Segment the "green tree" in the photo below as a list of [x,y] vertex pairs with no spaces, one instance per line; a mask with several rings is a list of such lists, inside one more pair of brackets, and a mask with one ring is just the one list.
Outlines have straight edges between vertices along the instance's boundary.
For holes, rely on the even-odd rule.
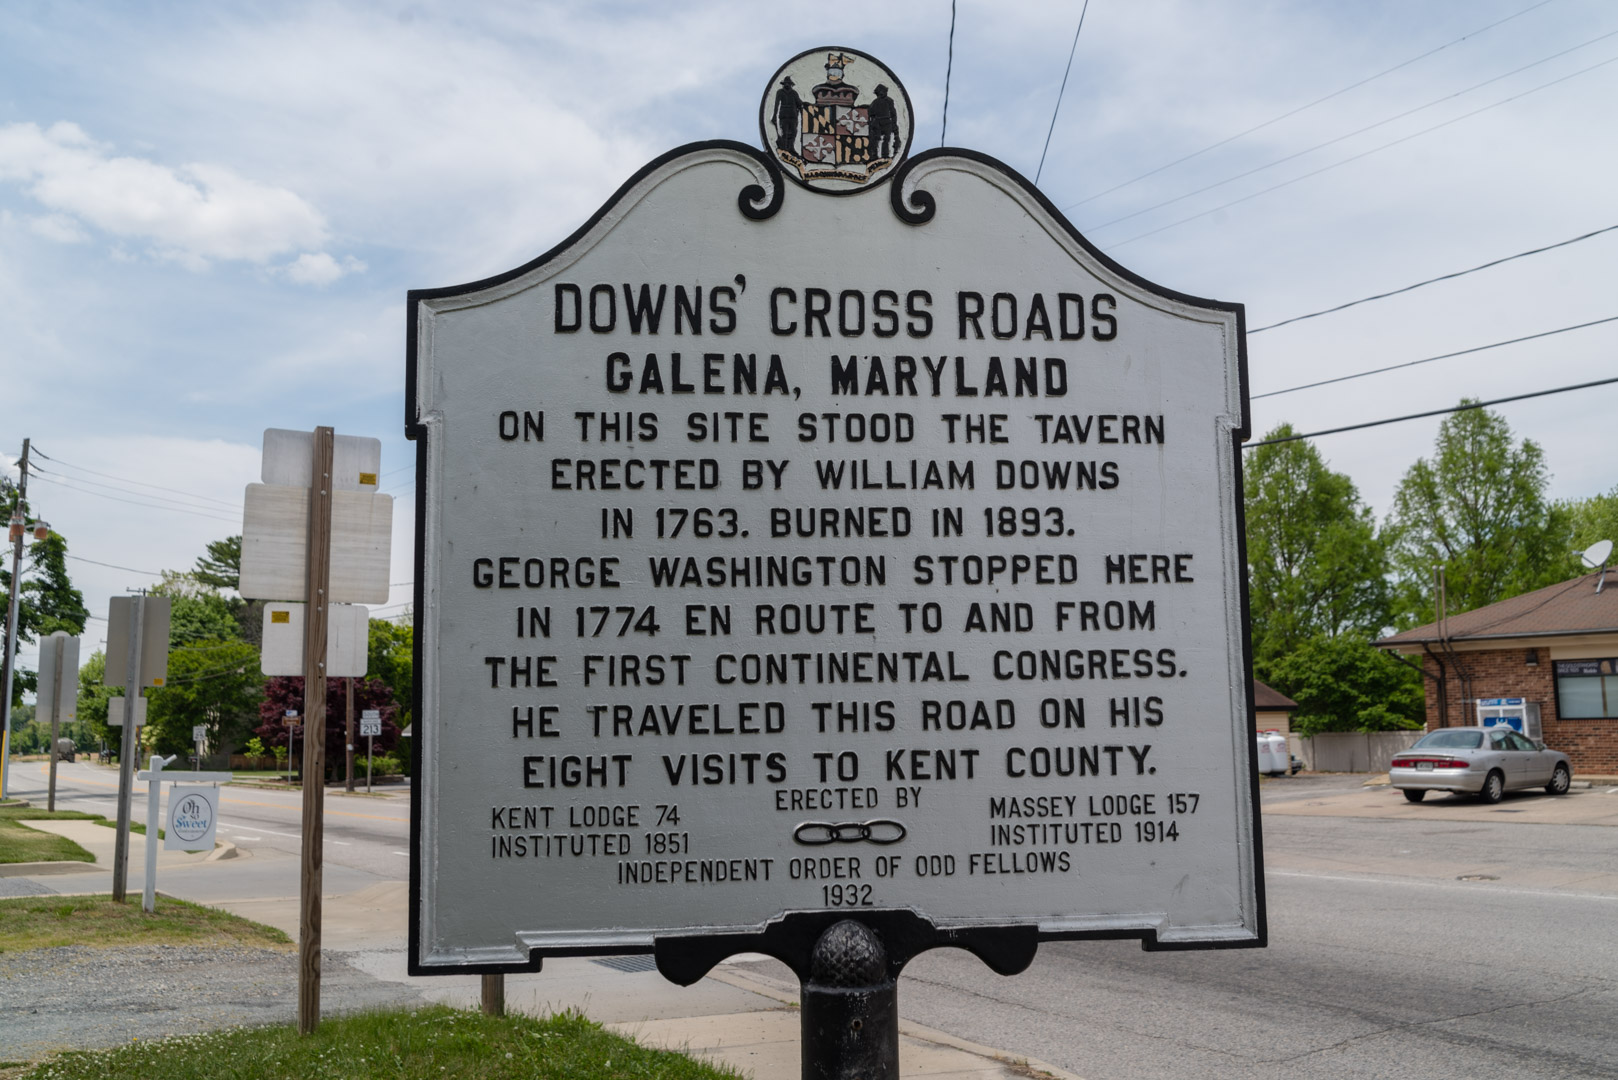
[[[1246,531],[1251,628],[1256,670],[1267,681],[1273,681],[1275,664],[1313,638],[1349,635],[1365,638],[1375,635],[1389,620],[1385,549],[1377,534],[1372,514],[1347,475],[1331,470],[1311,442],[1300,440],[1257,447],[1246,459],[1244,469]],[[1264,436],[1268,440],[1295,434],[1285,423]]]
[[258,650],[244,642],[220,639],[200,639],[171,649],[165,686],[148,691],[148,726],[142,744],[159,753],[189,753],[193,750],[192,726],[207,726],[210,744],[217,750],[239,744],[259,722],[258,712],[264,684]]
[[[66,567],[67,541],[53,530],[44,539],[31,541],[27,546],[23,580],[18,597],[18,643],[27,643],[60,630],[76,635],[83,633],[89,614],[80,591],[74,588]],[[4,627],[9,615],[11,581],[10,558],[0,559],[0,625]],[[0,478],[0,503],[4,503],[0,518],[8,521],[17,504],[18,491],[10,479]],[[24,691],[32,692],[36,687],[36,672],[22,669],[19,665],[14,683],[12,705],[20,703]]]
[[239,582],[242,536],[237,535],[218,541],[208,542],[206,555],[198,557],[191,573],[193,577],[203,584],[218,590],[237,590]]
[[1572,533],[1572,549],[1582,552],[1597,542],[1604,539],[1618,542],[1618,485],[1612,491],[1582,499],[1570,500],[1560,504],[1561,510],[1569,516]]
[[1477,408],[1451,414],[1440,425],[1432,459],[1419,459],[1406,473],[1397,490],[1387,529],[1396,581],[1396,603],[1401,625],[1415,625],[1435,619],[1433,584],[1435,568],[1445,568],[1447,609],[1452,614],[1477,608],[1565,579],[1576,571],[1577,561],[1570,554],[1571,523],[1566,509],[1545,500],[1549,476],[1542,449],[1529,439],[1515,444],[1508,424],[1500,414]]
[[119,743],[121,728],[108,726],[108,703],[114,696],[121,696],[122,688],[104,686],[106,657],[103,651],[97,650],[80,666],[74,738],[82,748],[104,741],[115,753]]
[[1334,637],[1319,635],[1308,640],[1273,664],[1273,678],[1301,706],[1293,720],[1294,729],[1307,736],[1324,731],[1378,731],[1421,728],[1425,709],[1421,673],[1372,646],[1366,638],[1345,634]]
[[240,628],[230,601],[189,573],[164,571],[160,584],[153,588],[153,594],[168,597],[171,602],[170,629],[170,649],[196,641],[207,640],[241,640]]
[[413,701],[413,626],[372,618],[369,622],[368,659],[368,677],[382,681],[388,686],[397,710],[398,724],[402,729],[410,724]]

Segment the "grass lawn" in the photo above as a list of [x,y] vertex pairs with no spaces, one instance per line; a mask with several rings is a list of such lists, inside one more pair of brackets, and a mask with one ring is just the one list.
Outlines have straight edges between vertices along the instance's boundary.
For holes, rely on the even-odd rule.
[[19,823],[24,820],[56,819],[61,820],[93,820],[99,816],[75,811],[59,811],[54,813],[31,807],[8,807],[0,807],[0,864],[53,861],[71,861],[94,862],[94,856],[79,845],[63,837],[29,828]]
[[292,1026],[232,1030],[129,1045],[105,1051],[65,1053],[20,1075],[23,1080],[369,1080],[600,1080],[632,1077],[665,1080],[735,1080],[740,1075],[673,1052],[648,1049],[606,1031],[574,1012],[540,1019],[519,1015],[496,1018],[437,1006],[414,1012],[375,1012],[323,1020],[315,1036],[301,1039]]
[[72,945],[106,946],[159,944],[232,945],[277,948],[290,946],[290,939],[279,930],[214,909],[175,899],[160,898],[152,915],[143,912],[138,893],[125,903],[114,903],[109,896],[36,896],[0,899],[0,952],[11,953],[32,949]]
[[[116,828],[116,822],[101,815],[75,811],[48,811],[38,807],[22,807],[0,806],[0,863],[48,861],[94,861],[93,856],[79,845],[65,838],[14,824],[19,821],[34,820],[88,820],[105,827]],[[130,822],[130,832],[136,835],[145,835],[145,825],[138,822]],[[159,829],[159,840],[165,837],[164,830]]]

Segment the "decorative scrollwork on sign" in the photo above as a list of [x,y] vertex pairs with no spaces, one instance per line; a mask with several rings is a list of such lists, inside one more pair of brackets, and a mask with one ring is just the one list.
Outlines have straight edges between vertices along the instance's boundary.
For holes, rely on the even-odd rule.
[[838,823],[810,821],[801,823],[794,829],[793,838],[796,843],[807,846],[819,846],[837,843],[843,844],[865,842],[884,846],[898,843],[906,837],[907,831],[901,822],[891,819],[873,819],[868,821]]
[[936,155],[934,150],[908,159],[895,173],[890,190],[890,205],[896,216],[908,224],[919,225],[929,222],[936,214],[936,200],[932,194],[922,189],[909,187],[909,178],[917,165]]
[[740,144],[736,144],[763,168],[769,179],[769,189],[757,183],[744,186],[738,196],[738,207],[742,214],[750,220],[757,221],[768,219],[778,212],[784,201],[784,178],[777,163],[767,155],[753,148]]

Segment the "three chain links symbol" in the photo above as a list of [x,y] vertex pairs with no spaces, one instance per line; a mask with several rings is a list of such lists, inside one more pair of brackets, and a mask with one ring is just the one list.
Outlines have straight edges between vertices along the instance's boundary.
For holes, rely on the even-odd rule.
[[879,845],[888,845],[898,843],[906,837],[907,831],[902,823],[892,819],[873,819],[868,821],[837,823],[809,821],[801,823],[794,829],[793,838],[799,845],[818,846],[836,843],[851,843],[866,842]]

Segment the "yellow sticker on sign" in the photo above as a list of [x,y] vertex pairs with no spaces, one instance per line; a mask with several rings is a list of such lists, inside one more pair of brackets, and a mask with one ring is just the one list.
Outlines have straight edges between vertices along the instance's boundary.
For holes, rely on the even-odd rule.
[[286,610],[277,610],[270,613],[270,617],[272,624],[286,624],[290,623],[290,611]]
[[377,483],[377,474],[369,472],[361,472],[359,475],[359,482],[362,486],[365,485],[375,486]]
[[160,686],[164,685],[165,677],[154,677],[152,681],[152,686]]

